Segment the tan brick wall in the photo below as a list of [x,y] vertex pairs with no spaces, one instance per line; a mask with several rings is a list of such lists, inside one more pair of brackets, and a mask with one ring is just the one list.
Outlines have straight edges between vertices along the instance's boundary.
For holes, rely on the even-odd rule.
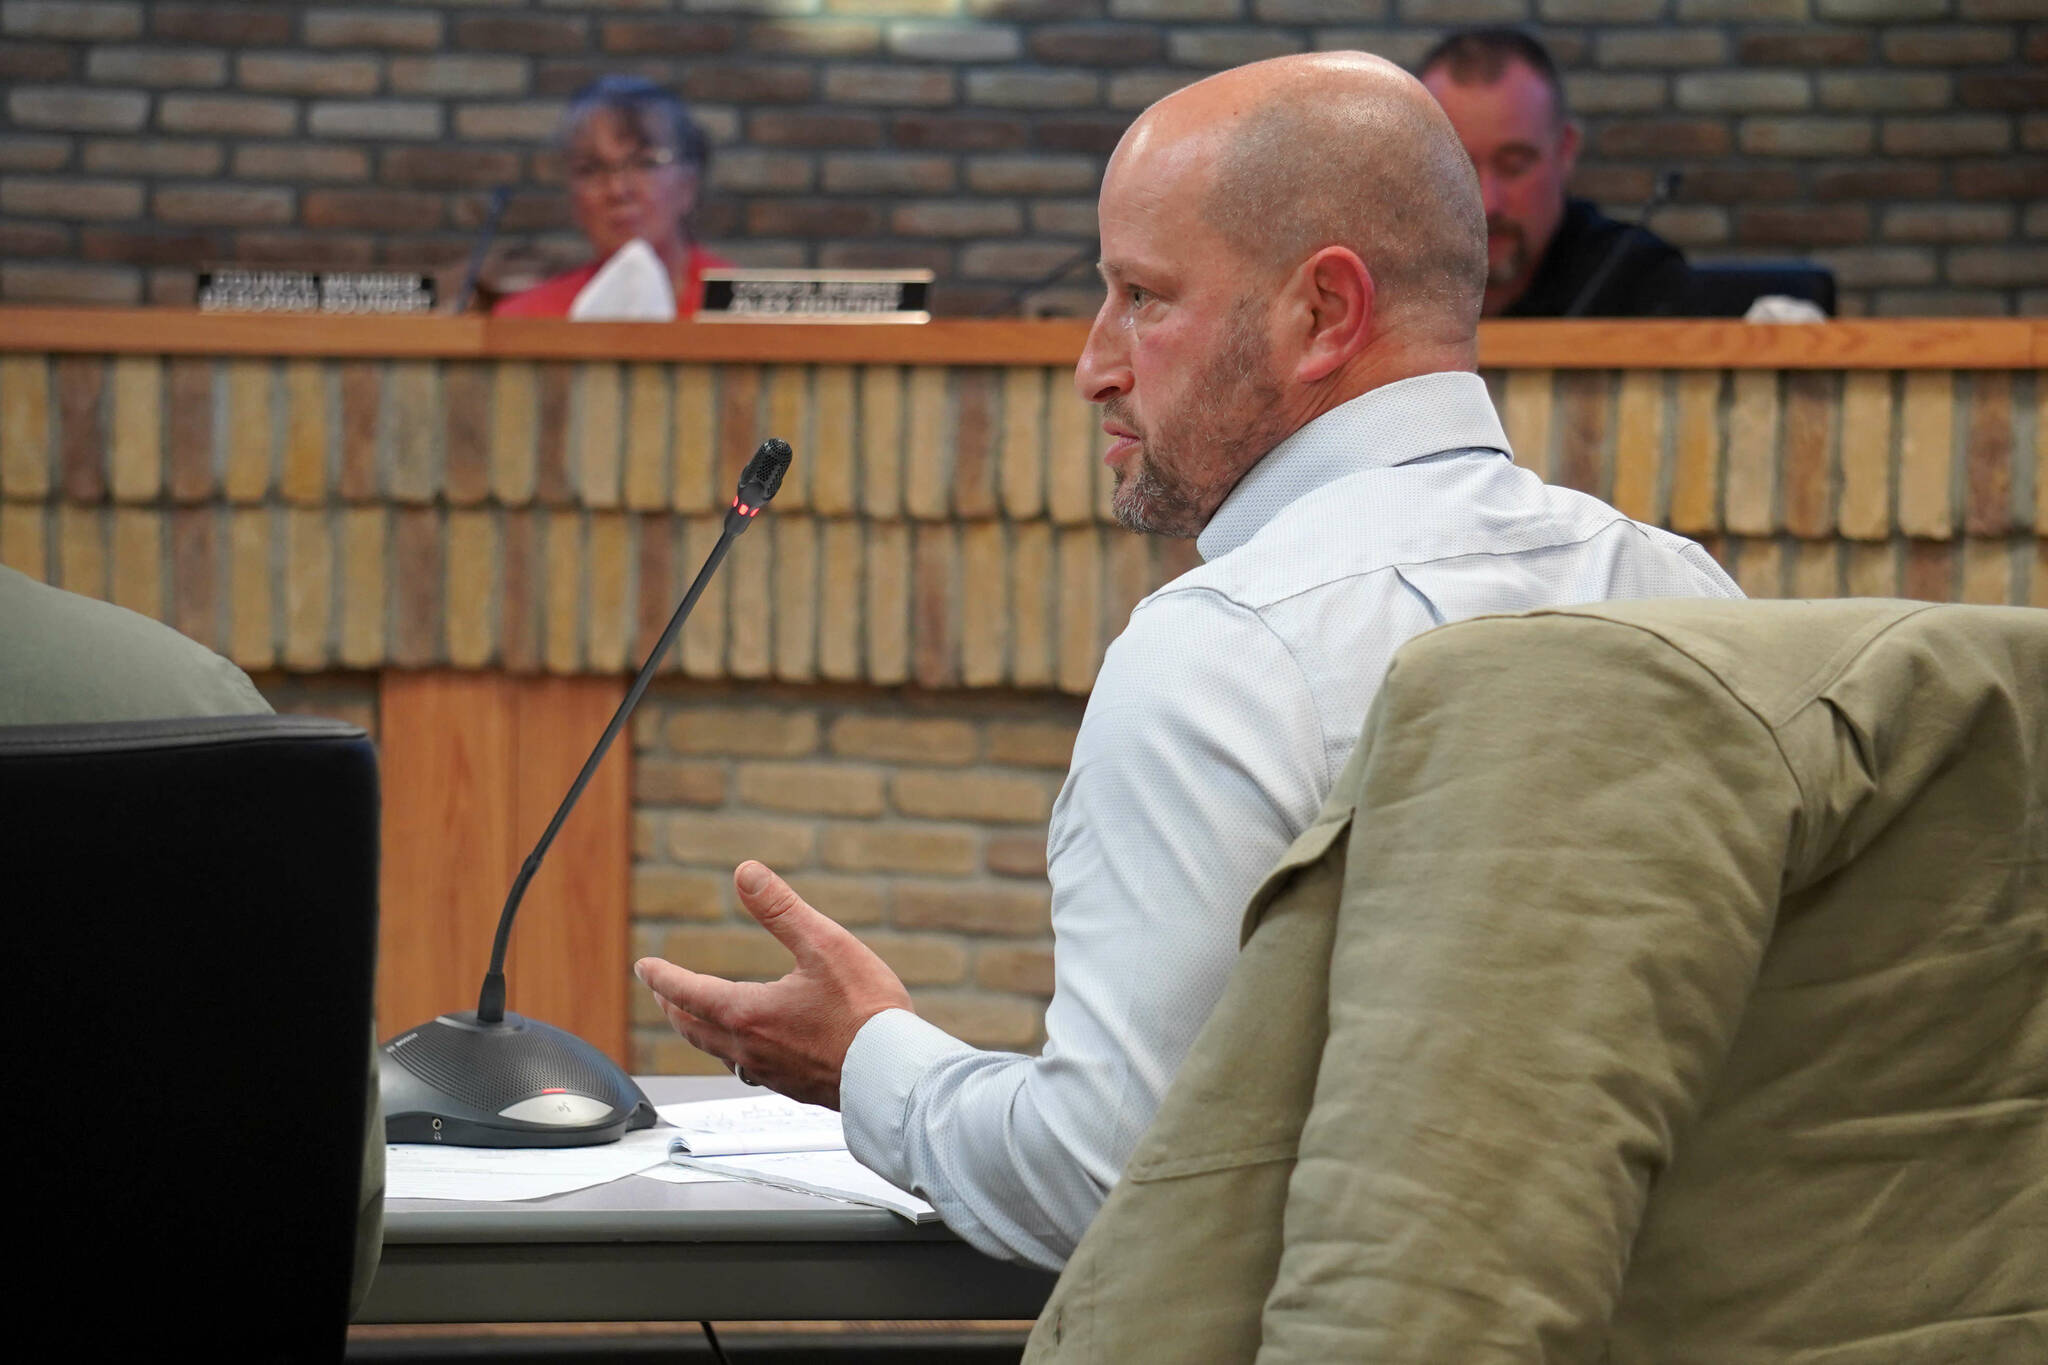
[[[500,668],[516,673],[628,672],[650,647],[718,532],[717,505],[770,417],[800,452],[773,514],[741,540],[663,667],[686,678],[1086,693],[1105,649],[1142,595],[1192,564],[1191,545],[1132,536],[1109,525],[1098,435],[1060,368],[210,359],[13,354],[0,358],[0,563],[158,616],[251,669]],[[2048,603],[2048,480],[2042,476],[2048,390],[2038,370],[1516,370],[1487,373],[1517,456],[1545,477],[1720,548],[1753,592],[1867,593]],[[1029,790],[998,784],[964,790],[940,762],[876,786],[876,773],[838,775],[829,794],[851,812],[883,802],[918,813],[968,808],[996,819],[1041,819]],[[841,737],[810,734],[795,720],[745,733],[759,760],[795,760]],[[766,762],[721,776],[766,810],[804,778]],[[997,727],[985,743],[1021,760],[1042,737]],[[909,743],[880,723],[845,732],[884,755]],[[679,766],[662,779],[683,786],[710,778]],[[681,755],[695,742],[685,725],[671,742]]]
[[[1186,566],[1187,546],[1155,544],[1104,526],[1085,413],[1048,370],[921,367],[208,360],[15,354],[0,358],[0,563],[158,616],[250,668],[279,708],[340,715],[375,731],[375,669],[441,666],[620,675],[651,645],[704,549],[714,485],[759,435],[759,406],[792,394],[804,458],[768,520],[743,540],[635,723],[632,907],[636,948],[741,976],[775,976],[783,959],[738,911],[728,879],[736,861],[761,857],[900,967],[924,1011],[971,1042],[1027,1050],[1039,1042],[1050,971],[1043,833],[1094,668],[1143,590]],[[1550,479],[1702,540],[1754,596],[1880,595],[2048,606],[2048,382],[2040,371],[1520,370],[1488,374],[1519,456]],[[660,1072],[700,1065],[640,1002],[633,1064]],[[654,395],[655,418],[621,423],[636,395]]]
[[513,187],[503,240],[535,263],[579,258],[549,138],[564,95],[599,73],[635,72],[669,84],[691,100],[718,149],[702,229],[724,252],[750,265],[926,266],[940,275],[939,310],[976,313],[1028,295],[1049,308],[1092,308],[1085,286],[1031,287],[1087,249],[1095,233],[1093,191],[1105,156],[1140,107],[1223,64],[1308,49],[1361,48],[1410,64],[1450,25],[1479,21],[1529,24],[1554,47],[1588,136],[1577,189],[1620,213],[1647,198],[1659,169],[1685,170],[1685,190],[1654,224],[1700,258],[1782,257],[1809,250],[1837,272],[1846,314],[2048,312],[2048,14],[2037,0],[615,0],[391,5],[187,3],[182,0],[4,0],[0,29],[0,301],[190,302],[196,266],[209,262],[460,268],[494,185]]
[[[747,857],[768,861],[816,906],[850,928],[901,975],[922,1014],[977,1046],[1032,1051],[1043,1041],[1042,1012],[1052,987],[1049,887],[1045,875],[1046,816],[1064,775],[1083,702],[1057,695],[934,693],[866,688],[750,688],[668,681],[652,688],[635,718],[630,756],[622,747],[607,761],[633,764],[632,953],[663,955],[695,969],[745,980],[773,979],[789,967],[788,955],[740,909],[731,884],[732,868]],[[253,679],[278,712],[338,717],[378,735],[376,674],[261,671]],[[632,1067],[646,1073],[689,1074],[718,1068],[675,1035],[637,986],[632,991]],[[945,789],[963,797],[957,808],[931,809],[917,795]]]
[[[632,904],[635,952],[660,954],[701,970],[744,979],[773,979],[790,959],[739,907],[729,879],[733,866],[750,856],[769,862],[816,906],[851,928],[901,974],[922,1013],[978,1046],[1031,1050],[1042,1041],[1042,1008],[1051,988],[1049,898],[1044,865],[1045,822],[1065,769],[1082,703],[1055,695],[936,693],[860,688],[766,688],[668,683],[650,693],[635,723],[635,847]],[[713,1065],[674,1035],[643,994],[634,1004],[634,1065],[658,1072],[698,1071]]]

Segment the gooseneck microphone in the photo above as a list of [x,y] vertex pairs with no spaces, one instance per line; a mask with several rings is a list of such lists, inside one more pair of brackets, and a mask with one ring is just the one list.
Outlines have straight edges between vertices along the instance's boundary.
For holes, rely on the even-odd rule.
[[1646,222],[1651,215],[1674,197],[1682,182],[1683,174],[1676,170],[1668,170],[1659,174],[1650,197],[1623,231],[1616,234],[1614,240],[1599,266],[1560,316],[1576,318],[1598,293],[1621,259],[1630,243],[1639,235],[1647,235]]
[[1099,242],[1091,242],[1065,258],[1050,271],[1036,279],[1016,287],[996,303],[982,310],[981,317],[1008,316],[1034,292],[1060,282],[1083,266],[1093,267],[1099,258]]
[[511,186],[499,186],[493,190],[487,204],[483,223],[473,245],[459,290],[454,311],[459,313],[467,312],[474,298],[483,262],[496,233],[511,193]]
[[718,540],[515,879],[501,911],[489,964],[474,1013],[446,1015],[400,1034],[381,1048],[381,1078],[388,1140],[488,1147],[574,1146],[606,1142],[654,1122],[654,1111],[631,1078],[597,1049],[566,1031],[506,1011],[505,957],[518,905],[567,817],[650,684],[654,674],[728,550],[778,491],[794,457],[787,442],[771,437],[762,443],[745,466]]
[[514,917],[525,892],[564,821],[647,688],[656,669],[730,547],[777,492],[794,457],[790,445],[773,436],[760,445],[744,469],[720,536],[532,852],[526,857],[504,904],[494,941],[492,955],[479,998],[476,1015],[481,1022],[496,1023],[504,1018],[506,989],[502,970]]

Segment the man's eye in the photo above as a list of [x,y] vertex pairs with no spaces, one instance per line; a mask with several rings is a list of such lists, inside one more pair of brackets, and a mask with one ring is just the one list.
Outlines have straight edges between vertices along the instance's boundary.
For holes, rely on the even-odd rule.
[[1151,297],[1147,290],[1136,287],[1128,287],[1127,293],[1129,303],[1133,308],[1142,307]]

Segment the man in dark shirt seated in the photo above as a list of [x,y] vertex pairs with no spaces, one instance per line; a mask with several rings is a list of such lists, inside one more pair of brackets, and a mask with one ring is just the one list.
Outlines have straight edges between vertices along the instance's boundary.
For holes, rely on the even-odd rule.
[[1687,312],[1692,277],[1680,251],[1651,232],[1606,218],[1588,202],[1565,194],[1581,143],[1581,129],[1568,115],[1562,85],[1552,56],[1536,39],[1514,28],[1479,28],[1451,34],[1431,49],[1416,72],[1447,113],[1478,174],[1487,218],[1489,267],[1482,308],[1486,316],[1651,316]]

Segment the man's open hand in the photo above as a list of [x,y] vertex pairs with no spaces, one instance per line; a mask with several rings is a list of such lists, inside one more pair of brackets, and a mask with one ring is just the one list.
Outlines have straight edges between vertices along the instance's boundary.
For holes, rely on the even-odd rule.
[[854,1036],[870,1017],[889,1008],[911,1008],[908,993],[891,968],[847,930],[803,901],[783,879],[759,862],[749,861],[735,869],[735,885],[743,906],[795,956],[795,969],[772,984],[738,983],[690,971],[658,958],[643,958],[634,965],[635,975],[652,990],[677,1032],[695,1047],[716,1057],[754,1081],[799,1101],[839,1108],[841,1068]]

